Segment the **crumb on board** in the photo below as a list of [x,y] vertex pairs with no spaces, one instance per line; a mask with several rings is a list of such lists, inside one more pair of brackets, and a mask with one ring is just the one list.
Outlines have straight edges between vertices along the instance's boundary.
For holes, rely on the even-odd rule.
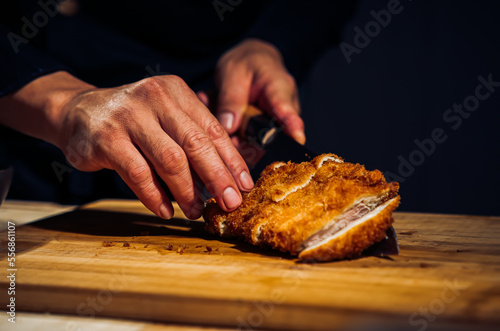
[[149,244],[147,244],[143,246],[145,247],[143,248],[147,248],[149,245]]
[[201,248],[203,246],[201,245],[196,245],[195,248]]
[[130,244],[128,242],[124,242],[126,243],[123,243],[123,247],[130,247]]
[[178,252],[181,256],[183,254],[184,250],[182,246],[179,246],[177,250],[177,254]]
[[168,245],[164,248],[167,250],[172,251],[173,249],[173,245],[169,244],[166,244]]
[[206,248],[206,249],[208,253],[212,252],[212,248],[211,247],[207,245]]
[[102,246],[105,247],[110,247],[112,246],[112,242],[110,241],[104,241],[103,243],[102,241]]

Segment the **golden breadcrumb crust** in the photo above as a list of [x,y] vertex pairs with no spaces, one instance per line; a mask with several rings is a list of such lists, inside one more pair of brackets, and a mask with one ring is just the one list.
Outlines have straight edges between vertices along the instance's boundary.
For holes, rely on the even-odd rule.
[[389,228],[392,222],[391,213],[397,206],[399,199],[378,215],[348,231],[337,239],[329,241],[319,247],[305,251],[299,255],[306,240],[333,223],[340,222],[344,214],[361,203],[366,204],[374,203],[381,204],[397,196],[398,183],[387,183],[380,170],[368,171],[361,165],[344,162],[341,158],[333,154],[323,154],[308,162],[298,164],[278,162],[269,165],[262,173],[253,190],[243,194],[243,202],[234,212],[226,213],[217,205],[214,199],[207,201],[204,213],[207,231],[224,236],[243,238],[254,245],[268,245],[276,249],[296,255],[303,259],[314,259],[322,261],[357,256],[364,249],[385,237],[385,230]]

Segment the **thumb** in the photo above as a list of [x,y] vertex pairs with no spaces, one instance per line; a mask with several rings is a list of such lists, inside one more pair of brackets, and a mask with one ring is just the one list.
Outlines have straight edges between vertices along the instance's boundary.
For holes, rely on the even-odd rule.
[[234,70],[229,73],[224,74],[219,77],[218,91],[219,89],[216,111],[216,116],[221,124],[229,134],[236,133],[240,126],[242,115],[249,103],[249,99],[252,77],[248,72]]

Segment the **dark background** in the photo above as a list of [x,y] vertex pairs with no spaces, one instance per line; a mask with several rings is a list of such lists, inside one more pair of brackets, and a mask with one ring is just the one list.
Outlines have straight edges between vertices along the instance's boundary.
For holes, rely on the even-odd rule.
[[[333,48],[324,55],[301,88],[301,92],[308,147],[318,152],[332,152],[344,157],[348,161],[362,163],[369,168],[399,174],[400,155],[406,160],[417,147],[413,140],[430,138],[433,129],[442,128],[448,138],[436,146],[435,150],[401,182],[402,211],[499,215],[500,156],[499,149],[500,137],[499,122],[500,86],[486,101],[480,101],[479,107],[455,130],[443,120],[443,113],[455,103],[461,104],[467,96],[474,95],[480,74],[486,79],[491,73],[493,81],[500,82],[500,12],[498,3],[491,1],[416,1],[403,0],[401,13],[392,16],[391,22],[381,30],[359,54],[353,54],[349,64],[339,48]],[[374,20],[369,11],[387,9],[388,0],[382,1],[361,1],[356,14],[346,27],[341,40],[353,45],[356,25],[363,31],[367,22]]]
[[[492,1],[449,1],[400,0],[401,13],[391,15],[391,21],[370,39],[369,43],[347,61],[339,47],[333,47],[322,56],[300,88],[308,147],[317,152],[333,152],[352,162],[365,164],[368,169],[379,169],[387,175],[391,173],[400,177],[402,201],[400,210],[424,212],[500,215],[498,188],[500,184],[499,122],[500,87],[455,129],[442,118],[446,111],[474,93],[480,76],[500,83],[500,3]],[[47,38],[48,48],[61,59],[77,59],[66,63],[70,68],[79,68],[81,77],[99,86],[116,86],[114,81],[98,81],[96,77],[132,82],[151,74],[144,68],[174,73],[190,81],[194,89],[207,88],[195,83],[205,80],[207,84],[213,84],[213,73],[190,65],[178,72],[173,71],[185,60],[185,56],[165,57],[152,50],[141,35],[117,39],[120,29],[98,26],[77,16],[71,18],[57,17],[51,20],[48,28],[51,38]],[[74,169],[61,180],[56,176],[52,165],[55,160],[65,165],[64,155],[53,146],[0,128],[0,154],[16,156],[8,162],[16,169],[13,185],[9,193],[10,198],[53,201],[75,204],[106,197],[134,196],[112,172],[82,173]],[[310,27],[321,27],[326,16],[337,27],[350,10],[326,12],[311,2],[288,4],[276,2],[270,25],[263,24],[264,32],[272,33],[273,29],[293,35],[301,48],[290,52],[299,56],[313,56],[315,47],[321,47],[321,33],[311,34]],[[256,12],[248,12],[251,2],[243,2],[222,24],[208,0],[196,11],[176,19],[192,29],[183,32],[189,34],[210,23],[221,33],[232,35],[236,25]],[[341,41],[353,45],[356,27],[364,31],[366,24],[375,20],[370,12],[386,10],[390,0],[362,0],[343,32]],[[128,27],[127,15],[115,15],[115,9],[131,9],[117,1],[109,2],[87,1],[97,6],[96,12],[108,17]],[[441,129],[447,138],[426,155],[420,152],[414,141],[428,140],[435,129]],[[425,156],[414,169],[401,169],[401,159],[407,162],[415,152]],[[201,67],[212,68],[218,56],[202,60],[190,61]],[[287,6],[299,7],[302,19],[287,16]],[[141,17],[147,20],[152,16],[145,5]],[[92,61],[100,63],[98,70],[90,71]],[[217,46],[213,41],[203,39],[206,45]],[[151,44],[158,45],[171,45],[153,40]],[[164,2],[169,6],[178,6],[177,2]],[[207,72],[203,77],[195,76],[196,72]],[[119,63],[116,54],[124,55]],[[173,34],[182,42],[182,35]],[[14,22],[22,22],[14,15]],[[103,47],[94,47],[100,42]]]

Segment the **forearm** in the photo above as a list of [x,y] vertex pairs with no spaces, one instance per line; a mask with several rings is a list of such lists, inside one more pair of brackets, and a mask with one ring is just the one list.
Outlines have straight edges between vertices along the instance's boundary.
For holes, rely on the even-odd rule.
[[62,111],[64,104],[76,95],[85,91],[95,88],[95,87],[78,79],[66,72],[62,71],[39,77],[15,92],[8,95],[0,99],[0,124],[4,125],[26,134],[49,142],[59,147],[59,135],[64,118]]

